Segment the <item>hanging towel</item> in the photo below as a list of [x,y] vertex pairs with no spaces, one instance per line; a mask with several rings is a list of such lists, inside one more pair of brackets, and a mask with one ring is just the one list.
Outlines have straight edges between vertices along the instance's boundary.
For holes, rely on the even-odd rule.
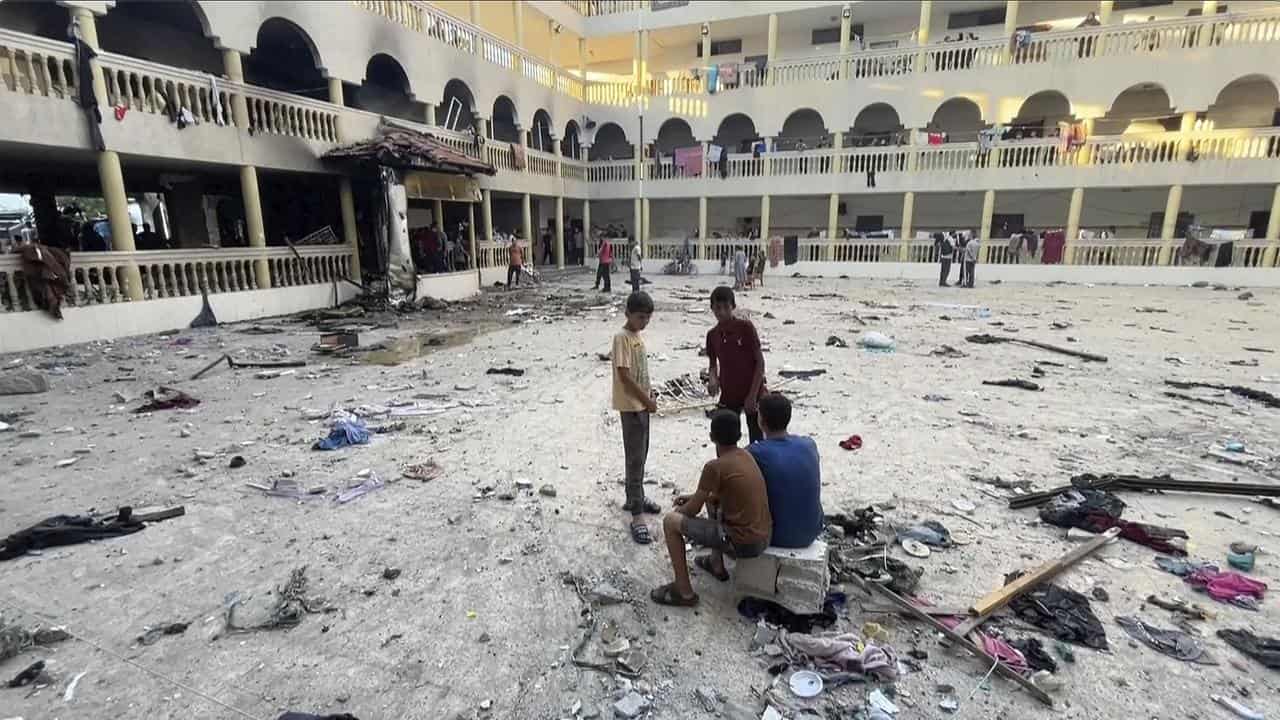
[[91,140],[96,150],[103,151],[107,148],[100,127],[102,115],[94,88],[91,61],[97,57],[97,53],[81,39],[78,23],[73,24],[74,46],[76,61],[76,75],[79,82],[77,99],[88,121]]
[[738,67],[736,63],[727,63],[719,66],[719,81],[726,87],[736,86],[738,79]]
[[703,161],[703,149],[701,145],[674,149],[674,163],[681,171],[684,176],[689,177],[701,176]]
[[990,150],[995,143],[997,136],[997,130],[994,128],[990,128],[979,131],[978,138],[979,148],[984,151]]
[[222,105],[221,100],[217,77],[210,74],[209,83],[210,102],[212,107],[212,116],[214,123],[220,126],[226,125],[227,121],[224,109]]
[[708,149],[707,158],[710,163],[718,163],[724,150],[723,146],[711,144]]
[[510,148],[512,155],[513,166],[515,170],[524,170],[526,166],[526,159],[524,146],[517,143],[511,143]]
[[766,144],[762,141],[752,144],[752,150],[753,158],[760,158],[767,151]]
[[944,143],[945,139],[945,133],[941,132],[929,132],[927,138],[927,145],[940,145]]
[[713,65],[708,68],[707,81],[708,93],[713,94],[717,91],[718,73],[718,66]]
[[1042,264],[1060,264],[1063,259],[1063,254],[1065,243],[1065,232],[1061,230],[1050,232],[1045,232],[1043,236],[1043,252],[1041,258]]
[[729,154],[726,152],[722,152],[717,163],[717,169],[722,180],[723,179],[727,179],[728,175],[728,164]]

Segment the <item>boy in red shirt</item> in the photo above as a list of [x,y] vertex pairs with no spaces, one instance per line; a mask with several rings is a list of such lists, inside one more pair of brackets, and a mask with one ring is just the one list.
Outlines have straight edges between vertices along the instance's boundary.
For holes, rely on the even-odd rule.
[[516,285],[519,286],[520,275],[522,271],[523,263],[523,251],[518,237],[513,237],[509,249],[509,265],[507,275],[507,290],[512,287],[513,277]]
[[613,261],[613,257],[611,244],[607,238],[602,238],[599,243],[598,262],[598,270],[593,290],[600,288],[601,282],[603,282],[603,291],[606,293],[611,293],[611,266]]
[[719,393],[719,406],[741,414],[745,412],[749,442],[754,443],[764,438],[757,420],[757,400],[765,392],[764,381],[765,364],[759,339],[753,324],[749,320],[734,317],[736,303],[733,290],[725,285],[714,289],[711,295],[711,305],[718,324],[707,333],[706,352],[709,362],[709,390],[713,395]]

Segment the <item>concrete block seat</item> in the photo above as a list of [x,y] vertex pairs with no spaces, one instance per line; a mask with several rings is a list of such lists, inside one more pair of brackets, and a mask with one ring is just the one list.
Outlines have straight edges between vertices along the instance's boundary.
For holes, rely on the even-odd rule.
[[799,549],[770,547],[761,555],[755,558],[736,560],[732,573],[735,593],[739,596],[749,596],[770,600],[797,614],[816,614],[821,612],[829,586],[828,549],[825,541],[817,540],[808,547]]

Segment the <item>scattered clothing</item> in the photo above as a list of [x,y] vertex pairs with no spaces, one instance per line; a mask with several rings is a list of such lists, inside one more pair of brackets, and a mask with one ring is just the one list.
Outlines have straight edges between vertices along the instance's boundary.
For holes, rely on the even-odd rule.
[[[1020,675],[1029,675],[1029,664],[1023,653],[1003,639],[983,632],[978,629],[970,633],[986,653],[996,658]],[[937,619],[951,630],[957,627],[965,620],[961,618],[952,616]]]
[[1187,633],[1176,630],[1159,628],[1148,624],[1138,618],[1126,616],[1118,616],[1114,619],[1129,635],[1151,648],[1182,661],[1210,665],[1218,664],[1206,652],[1202,643]]
[[20,672],[6,684],[8,688],[19,688],[36,682],[42,676],[46,663],[42,660],[32,664]]
[[355,418],[343,418],[334,422],[327,437],[320,439],[314,444],[313,449],[320,450],[334,450],[351,445],[368,444],[370,435],[363,420]]
[[375,474],[371,473],[368,477],[364,478],[361,482],[340,492],[334,497],[334,501],[340,504],[344,504],[356,499],[376,490],[383,488],[386,484]]
[[1200,591],[1204,592],[1217,601],[1232,604],[1252,610],[1258,610],[1257,601],[1262,599],[1267,588],[1266,584],[1232,571],[1224,572],[1218,571],[1216,567],[1207,566],[1199,568],[1183,579],[1185,582]]
[[199,400],[179,390],[162,386],[156,390],[149,390],[144,393],[144,397],[149,401],[132,412],[137,413],[152,412],[161,410],[178,409],[188,409],[201,404]]
[[65,250],[40,244],[30,244],[18,247],[17,252],[21,259],[24,279],[28,286],[30,297],[39,308],[44,310],[56,319],[62,319],[61,304],[70,287],[70,256]]
[[1258,661],[1268,668],[1273,669],[1280,669],[1280,640],[1273,638],[1257,635],[1245,629],[1221,629],[1216,633],[1219,637],[1232,647]]
[[823,669],[856,673],[869,676],[880,682],[894,682],[897,678],[897,658],[893,648],[866,641],[856,633],[826,633],[818,635],[782,631],[779,635],[779,643],[787,653],[793,664],[812,664]]
[[937,521],[929,520],[899,532],[896,537],[899,542],[906,540],[914,540],[935,547],[951,547],[953,543],[948,529]]
[[86,516],[56,515],[6,537],[0,545],[0,560],[10,560],[21,556],[30,551],[53,547],[77,544],[135,533],[144,529],[146,525],[132,517],[132,508],[126,506],[119,509],[117,515],[107,520]]
[[1018,640],[1009,641],[1010,645],[1024,656],[1031,671],[1046,671],[1053,673],[1057,672],[1058,664],[1044,647],[1040,639],[1029,637]]
[[839,446],[843,449],[851,451],[862,449],[863,441],[860,435],[854,434],[839,442]]
[[765,439],[749,445],[747,449],[755,460],[764,478],[772,522],[771,545],[784,548],[804,548],[813,543],[823,530],[823,510],[821,500],[821,480],[820,461],[817,445],[811,437],[787,435],[781,438]]
[[736,606],[740,615],[752,621],[763,620],[768,623],[794,633],[811,633],[815,627],[825,629],[835,624],[837,619],[837,606],[842,606],[846,599],[843,593],[831,592],[825,598],[822,612],[818,614],[796,614],[772,601],[753,597],[744,597]]
[[[1104,651],[1109,647],[1104,627],[1092,610],[1088,598],[1080,593],[1049,583],[1038,585],[1029,592],[1014,598],[1008,606],[1019,618],[1046,631],[1059,640],[1079,644]],[[1006,585],[1021,576],[1019,571],[1006,577]]]
[[1120,529],[1120,537],[1152,548],[1160,552],[1176,555],[1186,555],[1185,542],[1189,537],[1183,530],[1127,521],[1119,519],[1126,506],[1121,499],[1108,492],[1090,489],[1073,489],[1052,498],[1040,511],[1041,521],[1058,527],[1082,529],[1094,533],[1101,533],[1113,527]]

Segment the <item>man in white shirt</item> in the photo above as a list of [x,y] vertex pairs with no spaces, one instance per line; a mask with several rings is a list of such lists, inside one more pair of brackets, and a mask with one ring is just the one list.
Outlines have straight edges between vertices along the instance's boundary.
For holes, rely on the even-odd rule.
[[633,242],[631,253],[630,270],[630,282],[632,286],[633,292],[640,292],[641,288],[641,280],[642,252],[639,238],[635,238]]
[[965,280],[964,287],[970,288],[974,288],[974,273],[976,264],[978,259],[980,242],[979,237],[975,236],[970,238],[964,249]]

